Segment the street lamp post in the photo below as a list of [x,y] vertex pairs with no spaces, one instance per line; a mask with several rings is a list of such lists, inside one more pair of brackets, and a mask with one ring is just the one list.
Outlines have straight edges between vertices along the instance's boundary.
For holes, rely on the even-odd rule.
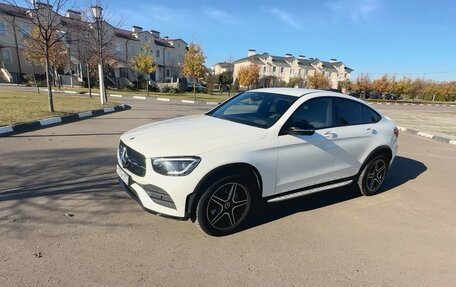
[[101,104],[105,104],[105,99],[106,99],[105,95],[104,80],[103,66],[102,45],[102,10],[103,10],[101,6],[96,5],[91,7],[93,17],[95,18],[97,31],[97,36],[98,44],[99,52],[98,50],[99,58],[98,70],[99,74],[99,82],[100,96]]

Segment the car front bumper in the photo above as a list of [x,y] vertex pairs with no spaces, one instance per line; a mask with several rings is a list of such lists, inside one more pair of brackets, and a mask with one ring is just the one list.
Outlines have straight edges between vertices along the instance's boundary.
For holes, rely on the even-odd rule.
[[[156,181],[150,181],[145,178],[140,178],[119,166],[117,172],[119,181],[124,190],[128,192],[144,209],[152,213],[163,216],[184,220],[188,219],[187,208],[187,199],[191,192],[186,192],[187,189],[183,190],[182,185],[178,186],[174,185],[164,185],[171,187],[172,192],[154,185],[148,184],[148,182],[158,182]],[[125,177],[120,175],[122,172],[128,175],[129,180],[125,181]],[[139,180],[143,180],[140,184]],[[193,192],[193,188],[189,190]]]
[[145,210],[153,214],[160,216],[177,220],[181,220],[183,221],[188,220],[189,216],[179,217],[161,213],[153,210],[145,206],[144,205],[140,199],[137,193],[131,188],[118,176],[118,180],[120,185],[124,190],[126,192]]

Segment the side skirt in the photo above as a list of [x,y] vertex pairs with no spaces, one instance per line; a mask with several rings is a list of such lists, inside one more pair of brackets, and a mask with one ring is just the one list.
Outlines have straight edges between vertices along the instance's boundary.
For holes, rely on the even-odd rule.
[[290,199],[318,192],[325,190],[332,189],[348,185],[352,183],[354,179],[350,179],[345,181],[344,181],[321,186],[308,189],[299,191],[293,193],[289,193],[285,195],[280,196],[269,199],[267,202],[276,202]]

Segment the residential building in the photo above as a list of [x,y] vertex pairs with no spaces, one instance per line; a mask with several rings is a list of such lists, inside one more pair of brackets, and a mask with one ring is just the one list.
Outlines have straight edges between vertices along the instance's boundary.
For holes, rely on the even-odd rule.
[[[160,32],[154,30],[144,31],[142,27],[133,26],[131,30],[127,30],[116,27],[107,22],[103,22],[101,26],[103,42],[103,54],[110,59],[105,61],[105,73],[111,85],[121,87],[137,80],[139,75],[130,68],[130,60],[145,48],[147,53],[153,56],[156,64],[156,72],[149,75],[151,80],[158,81],[175,78],[181,76],[184,58],[187,48],[187,43],[181,39],[172,39],[160,36]],[[40,67],[33,67],[26,59],[24,55],[24,41],[30,34],[33,28],[32,18],[34,14],[32,10],[3,3],[0,3],[0,69],[0,81],[20,82],[24,74],[32,73],[39,74],[44,74],[44,69]],[[96,25],[83,20],[80,11],[68,10],[65,15],[58,15],[58,19],[61,30],[59,35],[68,48],[68,66],[58,71],[64,79],[64,84],[77,84],[87,77],[87,64],[90,57],[89,52],[93,53],[94,48],[97,44]],[[4,76],[8,74],[12,77]]]
[[17,82],[23,73],[31,73],[35,70],[36,73],[43,73],[44,69],[37,67],[36,69],[27,61],[25,59],[23,51],[24,49],[24,41],[30,33],[33,25],[29,19],[30,15],[27,9],[14,6],[2,3],[0,3],[0,70],[0,82]]
[[222,73],[227,71],[232,72],[233,72],[234,68],[234,63],[225,62],[221,62],[216,64],[213,66],[214,75],[218,75]]
[[322,61],[317,58],[306,58],[303,54],[296,57],[291,54],[286,54],[283,56],[275,56],[267,53],[257,54],[255,50],[249,49],[247,57],[234,61],[233,76],[234,80],[238,81],[238,73],[240,68],[254,64],[259,66],[260,70],[260,77],[258,85],[261,87],[267,87],[282,86],[289,82],[291,78],[297,77],[301,79],[304,86],[307,77],[316,73],[322,73],[329,78],[333,89],[339,89],[339,83],[348,80],[353,70],[347,67],[343,62],[332,59],[329,61]]

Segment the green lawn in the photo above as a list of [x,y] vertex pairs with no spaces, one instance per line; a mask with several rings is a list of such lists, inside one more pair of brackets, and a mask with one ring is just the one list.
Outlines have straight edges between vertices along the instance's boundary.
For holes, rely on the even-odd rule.
[[64,95],[55,93],[54,96],[54,104],[55,112],[51,114],[48,110],[48,104],[47,95],[44,91],[40,94],[33,92],[0,91],[0,126],[8,125],[17,123],[26,122],[57,116],[84,111],[113,106],[119,103],[113,102],[112,101],[103,106],[99,103],[99,98],[94,98],[92,99],[81,96]]

